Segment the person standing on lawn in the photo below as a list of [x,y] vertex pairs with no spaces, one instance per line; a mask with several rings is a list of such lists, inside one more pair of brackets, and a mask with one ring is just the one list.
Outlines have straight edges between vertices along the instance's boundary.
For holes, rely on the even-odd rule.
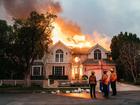
[[94,98],[96,98],[96,92],[95,94],[96,89],[96,85],[97,83],[96,79],[95,72],[91,72],[91,74],[89,78],[90,91],[90,95],[92,99],[94,94]]
[[108,74],[107,76],[107,71],[104,70],[103,72],[102,79],[103,90],[104,96],[105,97],[107,98],[109,95],[108,87],[109,81]]
[[112,91],[112,96],[115,96],[117,94],[116,87],[117,75],[114,69],[109,70],[111,71],[110,80]]

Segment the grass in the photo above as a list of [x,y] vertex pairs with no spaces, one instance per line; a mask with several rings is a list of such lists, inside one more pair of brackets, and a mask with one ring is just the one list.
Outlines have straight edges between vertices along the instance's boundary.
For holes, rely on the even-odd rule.
[[[79,88],[79,87],[65,87],[51,88],[44,88],[37,86],[28,87],[18,86],[7,85],[3,85],[1,86],[0,87],[0,93],[39,93],[43,92],[50,93],[53,91],[55,91],[60,90],[60,91],[65,93],[67,90],[70,91],[72,91]],[[80,88],[84,89],[88,89],[90,87],[80,87]]]

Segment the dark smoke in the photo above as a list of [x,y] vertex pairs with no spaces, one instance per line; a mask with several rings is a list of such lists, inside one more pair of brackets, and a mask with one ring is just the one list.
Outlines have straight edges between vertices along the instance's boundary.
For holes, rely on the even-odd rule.
[[3,5],[3,6],[6,11],[10,16],[18,18],[22,18],[27,17],[30,13],[31,11],[44,12],[50,11],[56,14],[56,13],[60,13],[62,10],[62,9],[59,2],[52,0],[0,0],[0,4]]
[[46,13],[47,11],[57,15],[58,17],[57,17],[56,21],[60,26],[61,28],[62,26],[62,32],[66,34],[68,36],[74,36],[76,34],[81,34],[81,31],[80,26],[79,26],[75,23],[71,21],[67,21],[69,20],[63,18],[59,16],[58,16],[62,11],[62,10],[61,6],[59,2],[55,0],[0,0],[0,5],[2,5],[6,11],[8,15],[9,15],[15,18],[24,18],[29,16],[27,15],[29,15],[31,11],[37,11],[39,13]]

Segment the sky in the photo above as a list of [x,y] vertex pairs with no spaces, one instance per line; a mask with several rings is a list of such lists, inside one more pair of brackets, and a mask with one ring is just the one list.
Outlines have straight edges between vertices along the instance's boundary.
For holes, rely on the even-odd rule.
[[[54,0],[58,2],[59,2],[62,9],[62,11],[57,15],[61,15],[60,16],[74,22],[80,26],[83,33],[86,34],[93,34],[95,31],[99,33],[104,34],[111,37],[118,34],[122,31],[123,32],[128,31],[126,32],[136,33],[139,38],[140,36],[140,0]],[[3,2],[4,1],[11,1],[9,2],[16,1],[21,1],[19,0],[0,0],[0,19],[9,19],[10,15],[11,15]],[[46,0],[36,0],[39,5],[39,2],[43,2]],[[9,9],[15,8],[13,7],[9,7]],[[32,0],[24,0],[27,1],[34,1]],[[18,10],[18,5],[15,6],[17,6],[16,10]],[[24,5],[26,4],[23,4],[23,8],[25,8]]]
[[72,20],[78,23],[81,27],[83,32],[92,34],[93,31],[97,31],[97,32],[112,36],[117,34],[121,32],[119,31],[126,32],[124,31],[135,33],[140,37],[140,0],[60,0],[64,9],[62,16],[63,16]]

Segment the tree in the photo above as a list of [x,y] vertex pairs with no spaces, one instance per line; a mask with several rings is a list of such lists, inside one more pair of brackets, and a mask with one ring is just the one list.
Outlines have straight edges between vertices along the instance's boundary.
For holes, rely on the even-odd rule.
[[129,77],[130,75],[128,74],[131,74],[132,77],[134,82],[136,83],[136,78],[138,77],[138,73],[136,67],[136,58],[135,58],[137,55],[137,44],[132,42],[127,42],[123,43],[123,44],[120,50],[120,56],[119,56],[121,60],[121,62],[124,66],[126,73],[126,75],[127,73]]
[[9,46],[9,39],[10,33],[9,35],[10,31],[10,26],[7,25],[6,21],[2,20],[0,20],[0,57],[4,57],[4,56],[6,53],[7,43]]
[[52,29],[53,28],[51,24],[55,18],[56,16],[52,14],[48,13],[44,15],[45,14],[39,14],[36,12],[31,12],[30,16],[28,18],[24,19],[15,19],[13,27],[14,27],[14,33],[16,38],[14,42],[14,48],[15,50],[13,52],[14,55],[12,55],[15,62],[22,67],[24,74],[26,82],[26,86],[30,86],[30,73],[31,67],[37,55],[42,56],[44,55],[44,52],[48,50],[48,47],[51,42],[52,42],[50,37]]
[[12,27],[6,24],[8,23],[4,20],[0,20],[0,66],[1,64],[0,69],[0,79],[13,79],[13,75],[16,74],[16,67],[14,63],[13,61],[12,63],[12,59],[11,61],[9,54],[10,56],[9,52],[10,54],[9,50],[11,47],[13,38],[12,34],[13,36],[12,31]]
[[[118,77],[123,78],[128,80],[129,79],[134,80],[132,81],[136,82],[137,75],[138,73],[136,69],[136,64],[135,59],[136,61],[135,57],[136,57],[138,53],[137,54],[138,50],[138,46],[140,45],[140,39],[136,36],[138,35],[130,33],[128,34],[127,32],[123,33],[121,31],[121,33],[117,35],[119,36],[114,36],[112,39],[110,48],[111,48],[112,57],[114,61],[115,61],[117,65]],[[132,76],[132,79],[131,78]]]

